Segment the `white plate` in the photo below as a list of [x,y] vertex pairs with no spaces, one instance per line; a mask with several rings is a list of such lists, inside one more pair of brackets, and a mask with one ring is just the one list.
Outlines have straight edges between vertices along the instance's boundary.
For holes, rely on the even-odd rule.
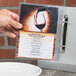
[[0,62],[0,76],[39,76],[42,71],[40,68],[34,65],[29,64],[25,63],[13,62]]

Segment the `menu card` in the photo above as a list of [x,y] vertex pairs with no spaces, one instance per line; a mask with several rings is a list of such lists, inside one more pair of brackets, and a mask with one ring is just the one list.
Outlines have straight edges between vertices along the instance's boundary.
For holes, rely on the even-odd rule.
[[44,5],[28,4],[22,3],[20,7],[20,22],[23,26],[24,27],[20,30],[19,31],[18,41],[17,44],[18,44],[17,46],[18,50],[17,48],[18,53],[17,55],[18,57],[22,57],[34,59],[47,59],[49,60],[54,59],[54,53],[55,49],[56,37],[57,26],[58,16],[58,9],[57,7],[53,7],[49,6],[49,7]]

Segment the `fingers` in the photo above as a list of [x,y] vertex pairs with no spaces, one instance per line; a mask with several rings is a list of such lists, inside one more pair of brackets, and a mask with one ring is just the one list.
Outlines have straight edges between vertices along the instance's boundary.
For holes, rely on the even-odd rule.
[[18,29],[22,28],[22,24],[19,23],[19,16],[13,12],[12,12],[8,10],[9,12],[7,13],[11,16],[10,25],[11,25],[15,28]]
[[9,26],[8,30],[13,33],[17,35],[18,34],[18,30],[17,30],[11,26],[9,24]]
[[8,10],[8,15],[12,17],[11,18],[17,21],[19,21],[19,16],[15,13]]
[[16,14],[12,12],[10,14],[11,18],[19,22],[19,16]]
[[20,24],[20,23],[16,21],[11,18],[10,17],[9,24],[10,25],[14,27],[14,28],[18,29],[22,28],[22,24]]
[[[8,36],[12,38],[15,38],[16,37],[17,31],[16,29],[21,29],[22,28],[22,24],[21,24],[17,21],[19,21],[19,16],[16,14],[8,10],[5,9],[0,11],[1,16],[0,17],[1,19],[0,24],[1,26],[0,31]],[[13,30],[10,28],[10,26],[14,27]],[[12,30],[12,31],[11,32],[11,30]]]
[[12,38],[15,38],[18,33],[18,31],[11,26],[10,25],[6,25],[8,26],[5,26],[1,32]]
[[5,29],[7,31],[9,31],[17,35],[18,34],[18,30],[17,30],[10,25],[7,25]]
[[16,36],[17,35],[13,33],[8,31],[2,31],[2,33],[6,34],[8,37],[15,38]]

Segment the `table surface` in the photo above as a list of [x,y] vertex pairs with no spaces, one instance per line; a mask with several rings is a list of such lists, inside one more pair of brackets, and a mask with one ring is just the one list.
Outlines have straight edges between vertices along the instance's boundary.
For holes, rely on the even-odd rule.
[[40,76],[76,76],[76,73],[70,72],[61,71],[57,70],[52,70],[42,69],[42,72]]

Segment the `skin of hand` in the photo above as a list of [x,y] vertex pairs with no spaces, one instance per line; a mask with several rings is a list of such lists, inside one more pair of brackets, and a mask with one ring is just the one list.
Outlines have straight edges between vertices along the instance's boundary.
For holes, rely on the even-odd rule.
[[19,28],[20,30],[22,28],[22,24],[19,23],[19,16],[13,12],[10,11],[6,9],[2,9],[1,11],[0,9],[0,32],[1,32],[12,38],[15,38]]

